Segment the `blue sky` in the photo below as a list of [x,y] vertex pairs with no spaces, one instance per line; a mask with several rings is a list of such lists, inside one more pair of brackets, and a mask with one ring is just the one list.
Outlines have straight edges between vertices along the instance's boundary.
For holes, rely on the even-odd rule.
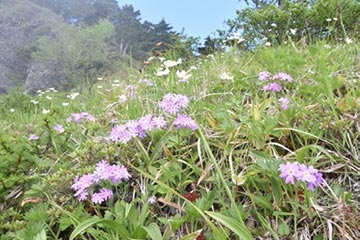
[[162,18],[174,28],[172,29],[180,33],[184,27],[186,36],[201,37],[202,40],[209,35],[213,37],[217,29],[227,29],[226,24],[223,23],[228,19],[234,19],[236,16],[236,10],[244,7],[244,3],[240,3],[236,0],[118,0],[120,6],[127,4],[132,4],[136,10],[140,10],[142,20],[146,20],[157,24]]

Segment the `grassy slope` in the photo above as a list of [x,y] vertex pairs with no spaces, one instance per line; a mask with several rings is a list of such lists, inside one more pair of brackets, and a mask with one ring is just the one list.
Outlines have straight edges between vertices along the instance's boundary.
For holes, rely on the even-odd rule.
[[[106,159],[126,165],[132,174],[131,187],[127,186],[118,197],[129,201],[134,198],[145,203],[148,196],[155,195],[159,202],[149,209],[144,225],[156,221],[163,233],[169,221],[180,223],[172,227],[174,236],[182,236],[202,228],[207,239],[215,239],[216,232],[206,220],[206,216],[216,219],[215,224],[223,223],[226,227],[222,228],[218,236],[234,237],[241,226],[227,225],[210,212],[220,213],[235,222],[244,223],[248,230],[255,236],[289,239],[304,237],[345,237],[355,239],[360,236],[359,220],[360,141],[359,116],[360,102],[358,44],[327,45],[319,42],[304,49],[293,46],[260,49],[253,53],[223,53],[200,60],[196,64],[189,82],[177,82],[175,71],[179,69],[188,70],[191,64],[185,63],[172,68],[168,76],[157,77],[153,74],[161,64],[155,60],[147,67],[145,73],[117,81],[113,79],[102,79],[88,92],[84,92],[72,101],[63,93],[47,92],[40,96],[28,96],[16,93],[1,98],[1,142],[0,152],[5,160],[1,164],[2,187],[0,197],[4,203],[0,207],[5,212],[1,220],[5,222],[1,230],[5,233],[22,229],[31,218],[22,219],[23,214],[30,209],[37,207],[36,203],[27,203],[22,207],[17,207],[25,197],[34,197],[41,202],[50,203],[47,220],[41,219],[55,232],[47,234],[55,238],[68,235],[56,227],[56,216],[65,215],[54,206],[60,206],[76,215],[78,220],[85,219],[85,211],[81,214],[74,209],[83,209],[72,196],[69,187],[74,176],[90,171],[99,159]],[[135,140],[127,144],[114,145],[106,139],[112,127],[111,120],[116,119],[121,123],[149,114],[161,115],[157,105],[163,95],[170,92],[185,95],[191,98],[190,105],[185,111],[195,119],[200,128],[194,132],[183,130],[156,131],[140,141]],[[278,175],[277,165],[286,161],[297,161],[313,166],[321,171],[326,182],[313,192],[307,191],[302,184],[286,185]],[[257,73],[265,70],[271,73],[286,72],[292,76],[293,82],[283,83],[282,91],[277,93],[262,92],[265,83],[257,80]],[[65,119],[73,112],[88,112],[95,116],[97,121],[79,124],[66,123]],[[122,94],[129,96],[128,83],[136,86],[135,98],[121,104],[117,97]],[[194,205],[184,204],[182,197],[193,192],[202,197]],[[279,97],[286,97],[290,100],[288,110],[280,110]],[[65,133],[57,134],[51,128],[58,123],[65,127]],[[40,139],[35,142],[27,139],[30,134],[40,135]],[[155,86],[147,86],[139,79],[149,79]],[[233,79],[220,79],[224,72],[228,73]],[[205,215],[201,217],[195,209],[197,205]],[[11,195],[16,190],[27,194]],[[160,181],[155,185],[151,176]],[[178,209],[185,207],[185,213]],[[35,105],[30,100],[39,101]]]

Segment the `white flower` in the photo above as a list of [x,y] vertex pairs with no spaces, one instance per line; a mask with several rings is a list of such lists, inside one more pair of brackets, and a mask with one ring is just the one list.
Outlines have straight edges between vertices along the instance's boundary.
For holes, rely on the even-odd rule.
[[289,30],[290,34],[295,35],[297,30],[296,27],[295,29],[291,29]]
[[326,21],[329,22],[333,19],[330,18],[327,18]]
[[104,79],[102,77],[98,77],[97,80],[102,81]]
[[56,92],[54,93],[58,92],[55,88],[49,88],[48,91],[51,92]]
[[12,108],[8,110],[12,113],[15,112],[15,109]]
[[351,38],[347,37],[345,39],[346,44],[350,44],[354,42],[353,41]]
[[62,105],[64,106],[68,106],[70,104],[66,102],[63,102]]
[[29,101],[35,105],[37,105],[39,102],[35,100],[31,100]]
[[232,33],[229,37],[228,35],[227,39],[229,41],[235,40],[239,45],[240,43],[245,41],[245,39],[241,38],[241,37],[240,33],[236,32]]
[[118,98],[120,103],[126,102],[127,101],[127,97],[124,95],[120,95]]
[[273,27],[277,27],[277,24],[276,23],[272,23],[271,26]]
[[43,114],[47,114],[51,111],[43,108],[42,112]]
[[167,60],[163,62],[164,66],[167,68],[176,66],[182,63],[182,59],[180,57],[177,61]]
[[179,82],[187,82],[188,80],[191,76],[191,73],[190,75],[188,70],[187,72],[184,70],[180,71],[178,70],[177,69],[176,74],[179,79]]
[[97,86],[98,89],[102,89],[104,87],[100,85]]
[[121,80],[115,80],[112,82],[117,83],[121,82],[119,81]]
[[338,18],[336,17],[333,18],[334,21],[338,21]]
[[166,69],[158,69],[156,73],[153,73],[157,76],[165,76],[169,74],[170,72],[168,68],[164,68]]
[[71,98],[69,99],[74,100],[76,97],[80,95],[80,94],[76,92],[77,93],[73,93],[69,95],[67,95],[67,98]]
[[225,72],[223,72],[220,76],[221,79],[224,80],[233,80],[234,77],[229,74]]
[[52,98],[53,97],[47,96],[46,95],[46,99],[51,100]]
[[266,46],[271,46],[271,43],[270,42],[266,42],[265,45]]

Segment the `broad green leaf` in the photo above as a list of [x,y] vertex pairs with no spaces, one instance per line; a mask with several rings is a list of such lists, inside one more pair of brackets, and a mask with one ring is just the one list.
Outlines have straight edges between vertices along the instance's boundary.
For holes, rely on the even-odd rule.
[[101,219],[97,217],[93,217],[82,222],[76,227],[70,236],[70,240],[74,239],[76,237],[94,225],[102,224],[103,225],[118,233],[121,238],[122,239],[126,239],[130,236],[126,228],[122,225],[115,221],[111,220],[107,220]]
[[251,234],[245,226],[244,226],[235,219],[215,212],[205,211],[206,214],[213,218],[220,223],[224,225],[232,231],[243,240],[249,240],[253,239],[252,235]]
[[163,239],[162,235],[159,228],[157,224],[153,223],[152,223],[146,227],[144,225],[143,227],[148,234],[151,238],[151,239],[155,240],[159,240]]

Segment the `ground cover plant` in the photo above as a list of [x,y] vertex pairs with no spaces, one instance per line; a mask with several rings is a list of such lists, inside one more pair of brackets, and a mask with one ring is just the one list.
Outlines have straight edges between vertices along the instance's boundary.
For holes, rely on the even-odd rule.
[[232,49],[187,62],[172,55],[150,58],[142,73],[135,71],[126,78],[98,78],[93,86],[78,92],[64,93],[52,88],[38,91],[34,96],[15,91],[1,97],[0,172],[1,239],[254,239],[360,239],[360,150],[360,129],[359,46],[356,42],[342,41],[330,44],[320,41],[305,47],[292,42],[278,47],[260,47],[252,52],[242,52]]

